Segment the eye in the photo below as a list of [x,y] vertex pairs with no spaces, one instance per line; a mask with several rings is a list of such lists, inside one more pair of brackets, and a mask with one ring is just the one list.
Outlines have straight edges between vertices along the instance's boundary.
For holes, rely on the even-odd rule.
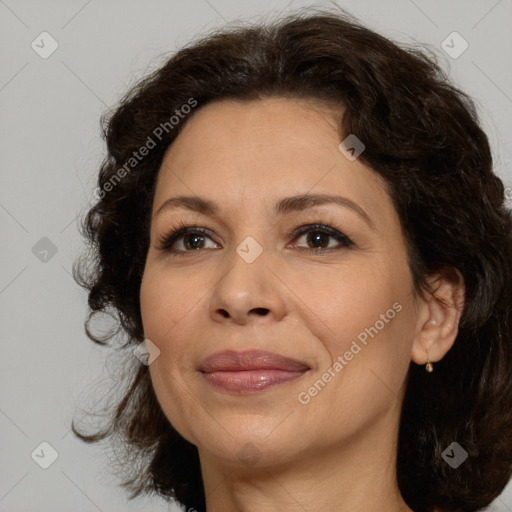
[[205,239],[207,238],[211,240],[206,229],[196,226],[187,226],[182,223],[181,222],[179,228],[171,231],[171,232],[161,237],[159,241],[159,249],[169,253],[182,253],[199,251],[205,249],[218,247],[218,245],[214,243],[214,247],[205,247]]
[[[306,250],[318,252],[323,252],[325,248],[327,252],[353,246],[354,244],[347,236],[332,227],[320,224],[311,224],[313,225],[303,226],[294,231],[294,239],[301,238],[305,238],[305,242],[311,247],[301,248],[299,250]],[[330,239],[334,239],[339,244],[330,245]]]

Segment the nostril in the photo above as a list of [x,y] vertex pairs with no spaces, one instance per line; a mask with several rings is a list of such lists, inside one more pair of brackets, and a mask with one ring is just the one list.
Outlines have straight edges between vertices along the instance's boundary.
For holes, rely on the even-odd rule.
[[269,310],[266,308],[254,308],[254,309],[250,311],[253,311],[257,313],[257,314],[262,315],[262,316],[267,314]]

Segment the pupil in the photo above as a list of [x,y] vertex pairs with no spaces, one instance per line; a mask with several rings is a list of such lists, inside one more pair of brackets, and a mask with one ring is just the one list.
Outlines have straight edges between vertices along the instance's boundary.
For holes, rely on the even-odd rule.
[[[202,235],[196,235],[188,235],[185,240],[186,244],[185,245],[189,246],[194,249],[196,249],[200,248],[202,241]],[[191,244],[190,241],[193,240]]]
[[[326,237],[325,233],[317,232],[315,232],[309,235],[309,241],[311,241],[314,243],[321,243],[320,247],[326,247],[327,245],[326,240],[323,238],[327,238]],[[318,247],[320,246],[315,246]]]

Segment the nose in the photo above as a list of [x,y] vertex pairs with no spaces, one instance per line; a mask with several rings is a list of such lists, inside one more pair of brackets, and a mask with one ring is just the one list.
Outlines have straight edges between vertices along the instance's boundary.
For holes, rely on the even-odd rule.
[[284,295],[286,288],[279,279],[277,269],[267,265],[269,259],[265,256],[265,250],[252,264],[246,261],[234,250],[222,271],[222,275],[214,287],[209,305],[210,315],[214,321],[222,323],[230,322],[241,325],[252,322],[271,321],[278,321],[286,315],[286,303]]

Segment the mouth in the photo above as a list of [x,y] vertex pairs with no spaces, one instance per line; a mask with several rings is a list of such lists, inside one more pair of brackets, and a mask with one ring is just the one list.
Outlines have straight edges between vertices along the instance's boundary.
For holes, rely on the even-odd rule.
[[250,350],[242,352],[230,351],[221,352],[209,357],[202,362],[198,369],[208,384],[219,390],[239,394],[245,394],[264,390],[270,387],[289,382],[299,378],[311,369],[307,364],[281,355],[263,351]]

